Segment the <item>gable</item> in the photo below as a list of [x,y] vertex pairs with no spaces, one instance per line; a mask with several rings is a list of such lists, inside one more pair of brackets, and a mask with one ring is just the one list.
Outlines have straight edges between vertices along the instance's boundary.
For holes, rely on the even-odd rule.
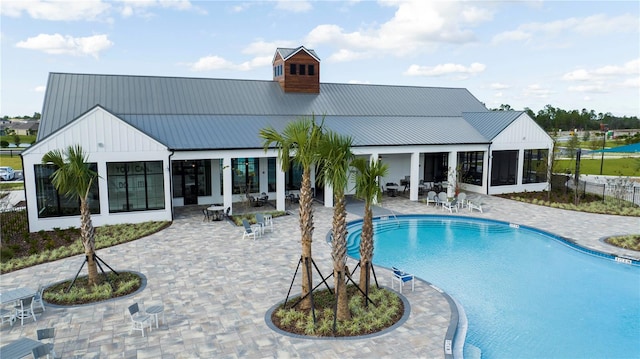
[[500,145],[521,147],[521,145],[526,143],[527,148],[531,149],[536,148],[550,148],[553,141],[551,137],[530,117],[526,113],[522,113],[493,139],[493,144],[500,148]]
[[79,144],[88,153],[125,152],[133,153],[167,151],[167,147],[99,106],[97,106],[66,125],[46,138],[41,140],[24,151],[24,155],[44,154],[51,150],[65,148],[72,144]]

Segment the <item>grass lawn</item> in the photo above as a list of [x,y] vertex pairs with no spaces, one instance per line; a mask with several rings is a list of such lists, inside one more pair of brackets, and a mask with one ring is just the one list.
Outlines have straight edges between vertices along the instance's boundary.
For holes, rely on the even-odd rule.
[[15,170],[21,170],[22,168],[22,160],[20,156],[21,155],[15,154],[12,156],[7,154],[4,154],[0,155],[0,166],[7,166],[11,167]]
[[[602,175],[640,177],[640,157],[632,158],[608,158],[605,156],[603,164],[603,170]],[[600,175],[601,158],[594,159],[586,158],[583,157],[580,162],[580,173],[584,175]],[[571,173],[575,172],[575,160],[561,159],[556,161],[556,172],[565,172],[570,169]]]

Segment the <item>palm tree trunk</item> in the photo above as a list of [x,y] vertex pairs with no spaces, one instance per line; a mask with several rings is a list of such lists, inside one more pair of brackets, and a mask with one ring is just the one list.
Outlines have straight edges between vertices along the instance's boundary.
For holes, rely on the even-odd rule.
[[334,269],[334,286],[337,297],[337,320],[349,320],[351,316],[348,306],[349,300],[346,287],[346,277],[347,273],[346,262],[346,237],[347,233],[346,224],[346,201],[344,195],[336,196],[335,207],[333,217],[333,241],[332,253]]
[[88,279],[89,285],[94,285],[99,284],[99,279],[96,262],[94,257],[95,251],[95,230],[92,224],[88,202],[84,198],[81,201],[81,239],[84,247],[87,260]]
[[[299,204],[300,216],[301,242],[302,246],[302,262],[303,266],[302,277],[302,296],[307,295],[311,289],[309,283],[312,283],[312,236],[314,228],[313,221],[310,170],[306,167],[303,172],[300,194],[300,206]],[[307,309],[311,308],[311,299],[308,295],[300,304],[300,309]],[[308,262],[308,268],[304,265]]]
[[372,210],[369,203],[365,203],[363,225],[361,235],[360,258],[360,276],[359,285],[362,292],[367,293],[367,283],[370,283],[370,270],[374,247],[373,244],[373,239]]

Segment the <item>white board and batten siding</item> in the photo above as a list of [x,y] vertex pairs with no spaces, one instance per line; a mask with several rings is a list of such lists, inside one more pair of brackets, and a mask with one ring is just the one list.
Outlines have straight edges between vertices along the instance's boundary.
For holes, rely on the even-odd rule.
[[[88,156],[88,162],[97,163],[99,176],[100,204],[100,214],[91,214],[94,226],[123,223],[137,223],[147,221],[168,221],[172,220],[171,209],[170,166],[169,159],[170,152],[167,147],[110,113],[101,107],[97,106],[62,128],[53,135],[38,142],[23,153],[24,178],[35,179],[34,165],[41,164],[42,158],[48,151],[58,149],[63,151],[70,145],[79,144]],[[159,161],[163,161],[164,175],[165,209],[161,210],[109,213],[107,175],[107,162]],[[28,206],[30,231],[49,230],[56,228],[80,227],[79,216],[38,218],[37,205]],[[36,198],[35,181],[29,180],[24,182],[27,198]],[[126,221],[122,220],[126,215]]]
[[524,150],[535,149],[546,149],[550,152],[552,148],[553,140],[538,124],[525,113],[523,113],[493,139],[491,147],[491,152],[509,150],[519,150],[517,174],[518,176],[517,185],[501,186],[489,186],[489,194],[497,194],[528,191],[541,191],[547,189],[547,183],[542,183],[522,184],[522,173],[524,165]]

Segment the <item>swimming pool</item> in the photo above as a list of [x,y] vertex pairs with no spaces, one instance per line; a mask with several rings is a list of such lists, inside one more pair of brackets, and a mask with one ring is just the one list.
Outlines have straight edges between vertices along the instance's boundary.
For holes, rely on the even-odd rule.
[[[373,264],[386,267],[396,266],[432,283],[447,292],[463,306],[469,322],[466,342],[481,349],[483,358],[640,358],[640,266],[620,263],[574,249],[554,235],[529,228],[514,226],[507,223],[466,217],[414,215],[375,221]],[[348,255],[358,260],[361,220],[349,223]]]

